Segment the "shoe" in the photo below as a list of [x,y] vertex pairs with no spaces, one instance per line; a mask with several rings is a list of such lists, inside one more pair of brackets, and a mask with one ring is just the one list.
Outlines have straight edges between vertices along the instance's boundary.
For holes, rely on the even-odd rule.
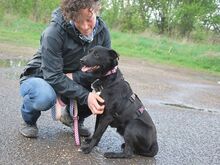
[[38,129],[36,124],[32,125],[30,125],[24,122],[20,128],[19,131],[22,135],[28,138],[36,138],[38,134]]
[[85,137],[89,137],[91,134],[89,130],[89,129],[84,126],[83,122],[79,121],[79,132],[80,136]]
[[[62,112],[61,115],[60,120],[62,123],[63,124],[69,127],[73,127],[73,120],[68,109],[68,105]],[[79,120],[79,135],[83,137],[89,137],[91,134],[88,129],[84,126],[83,121],[85,120],[81,120],[80,122]]]
[[67,107],[63,110],[61,112],[60,122],[63,122],[61,123],[69,127],[72,127],[73,124],[73,120],[68,109],[68,106],[65,106]]

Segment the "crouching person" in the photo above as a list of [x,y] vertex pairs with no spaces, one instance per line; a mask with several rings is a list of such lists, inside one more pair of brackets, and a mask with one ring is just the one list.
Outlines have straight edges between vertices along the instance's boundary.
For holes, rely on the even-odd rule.
[[67,105],[60,118],[63,124],[70,126],[72,121],[69,110],[69,100],[73,99],[77,100],[79,117],[79,132],[81,136],[90,136],[90,133],[88,129],[83,126],[84,119],[92,114],[103,114],[104,106],[99,105],[98,102],[102,103],[105,101],[96,94],[91,92],[90,85],[95,78],[92,74],[87,78],[80,70],[80,59],[87,54],[89,49],[97,45],[101,45],[110,48],[111,44],[109,32],[105,24],[101,18],[97,16],[100,8],[100,4],[98,0],[62,0],[60,7],[53,12],[51,22],[41,35],[40,46],[37,52],[29,62],[20,77],[20,92],[23,98],[23,102],[21,108],[22,117],[24,121],[21,126],[19,131],[23,136],[31,138],[37,137],[38,133],[37,121],[40,116],[42,111],[50,110],[57,103],[57,96]]

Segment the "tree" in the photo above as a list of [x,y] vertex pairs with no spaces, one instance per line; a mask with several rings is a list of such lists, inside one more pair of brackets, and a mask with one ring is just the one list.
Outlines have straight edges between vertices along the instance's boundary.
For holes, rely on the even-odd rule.
[[203,26],[202,28],[204,28],[204,22],[205,24],[210,23],[211,19],[212,21],[213,14],[216,10],[216,5],[217,5],[214,0],[184,0],[186,1],[182,1],[176,10],[175,15],[175,21],[178,29],[182,37],[183,36],[189,36],[192,31],[195,30],[196,26]]

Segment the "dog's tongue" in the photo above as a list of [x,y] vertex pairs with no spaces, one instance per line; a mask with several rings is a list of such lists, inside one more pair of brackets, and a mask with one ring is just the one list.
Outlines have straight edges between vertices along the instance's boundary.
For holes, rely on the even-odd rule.
[[99,66],[87,67],[89,66],[83,66],[81,69],[82,72],[91,72],[99,68]]
[[87,71],[91,70],[92,67],[83,66],[81,69],[82,72],[89,72]]

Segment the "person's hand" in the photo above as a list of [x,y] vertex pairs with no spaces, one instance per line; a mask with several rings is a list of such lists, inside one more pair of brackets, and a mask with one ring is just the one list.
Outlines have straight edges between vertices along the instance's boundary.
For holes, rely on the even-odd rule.
[[73,74],[71,73],[66,73],[66,76],[72,80],[73,80]]
[[[106,107],[102,104],[104,103],[104,100],[100,97],[98,93],[90,92],[88,96],[88,106],[92,113],[93,114],[102,114],[104,111],[104,107]],[[71,73],[67,73],[66,76],[72,80],[73,80],[73,74]],[[98,104],[101,103],[102,105]]]
[[[106,107],[102,104],[104,103],[104,100],[97,94],[93,92],[90,92],[88,96],[88,106],[90,109],[93,115],[94,114],[102,114],[104,111],[104,107]],[[102,105],[98,104],[101,103]]]

